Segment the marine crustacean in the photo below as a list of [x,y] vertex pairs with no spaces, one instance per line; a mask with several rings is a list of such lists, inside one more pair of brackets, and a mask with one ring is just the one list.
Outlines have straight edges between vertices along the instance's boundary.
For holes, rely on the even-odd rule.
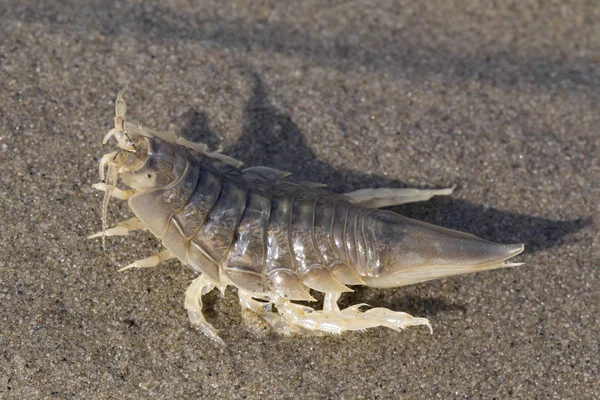
[[[495,244],[471,235],[427,224],[378,208],[405,203],[426,200],[435,195],[448,195],[453,190],[365,189],[341,195],[326,193],[321,185],[288,182],[288,173],[265,167],[240,168],[240,162],[216,152],[209,152],[205,145],[192,143],[169,132],[161,132],[126,122],[125,88],[117,94],[115,126],[104,138],[104,144],[113,136],[119,149],[102,157],[100,164],[101,183],[94,184],[95,188],[104,191],[102,231],[89,237],[125,235],[132,230],[145,228],[161,240],[166,250],[148,258],[136,261],[122,269],[152,267],[167,259],[176,258],[200,273],[186,291],[184,304],[192,324],[212,339],[222,343],[216,331],[202,316],[202,296],[215,288],[223,291],[231,284],[238,289],[241,306],[260,315],[278,332],[287,333],[303,330],[332,333],[383,326],[398,330],[415,325],[425,325],[431,330],[429,320],[382,308],[361,309],[363,303],[341,310],[336,303],[342,293],[353,291],[347,286],[358,285],[380,288],[398,287],[444,277],[518,265],[505,262],[523,251],[523,244]],[[107,230],[107,207],[110,196],[126,200],[135,217]],[[323,310],[317,310],[294,302],[314,300],[310,290],[324,293]],[[117,188],[119,181],[128,188]]]

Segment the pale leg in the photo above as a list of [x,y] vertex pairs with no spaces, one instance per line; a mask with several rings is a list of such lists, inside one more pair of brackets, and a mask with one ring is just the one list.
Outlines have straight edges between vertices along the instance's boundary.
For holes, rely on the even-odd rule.
[[414,202],[424,201],[428,200],[437,195],[450,195],[455,187],[444,189],[422,189],[400,188],[402,189],[391,188],[363,189],[344,194],[355,203],[362,205],[366,207],[379,208],[397,205]]
[[188,316],[191,324],[201,330],[208,337],[221,345],[225,345],[224,341],[219,337],[215,328],[209,323],[205,319],[202,313],[202,296],[208,293],[215,288],[215,285],[203,276],[201,276],[195,279],[186,291],[185,296],[184,306],[188,313]]
[[118,270],[120,272],[133,268],[151,268],[156,266],[160,263],[164,261],[175,257],[175,254],[169,250],[165,250],[154,255],[147,258],[141,260],[137,260],[130,264]]
[[283,334],[289,334],[293,332],[292,326],[283,318],[275,312],[271,312],[272,306],[272,302],[260,302],[251,297],[251,295],[238,289],[240,304],[243,308],[253,312],[266,321],[275,332]]
[[326,293],[325,296],[324,301],[323,310],[329,312],[338,312],[341,310],[340,309],[337,303],[341,295],[341,293]]
[[428,320],[424,318],[417,318],[403,312],[397,312],[382,308],[373,308],[361,313],[360,307],[367,304],[358,304],[339,311],[336,301],[340,294],[335,293],[327,293],[325,297],[324,311],[316,311],[311,308],[296,304],[286,300],[278,301],[276,306],[283,316],[291,325],[301,327],[310,331],[320,331],[335,334],[340,334],[345,331],[360,331],[381,326],[387,327],[396,330],[400,330],[409,326],[426,325],[432,334],[432,329]]
[[130,231],[139,230],[144,230],[147,228],[136,218],[131,218],[131,219],[118,223],[117,225],[109,229],[104,232],[100,231],[87,237],[89,239],[105,236],[126,236]]
[[[136,192],[133,190],[122,190],[117,188],[111,187],[110,188],[111,192],[111,196],[122,200],[127,200]],[[92,187],[96,189],[101,191],[105,191],[109,190],[109,186],[102,182],[100,182],[92,185]]]

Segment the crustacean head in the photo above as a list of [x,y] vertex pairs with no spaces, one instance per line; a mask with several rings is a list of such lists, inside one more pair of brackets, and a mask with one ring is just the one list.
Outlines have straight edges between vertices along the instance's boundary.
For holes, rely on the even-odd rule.
[[174,143],[167,142],[158,137],[156,132],[142,126],[126,122],[125,116],[127,108],[123,95],[127,89],[126,87],[118,93],[115,103],[115,127],[104,136],[103,144],[107,143],[112,136],[116,139],[118,150],[105,155],[100,163],[100,175],[103,182],[110,188],[116,188],[117,182],[121,182],[136,192],[144,192],[165,187],[177,181],[181,175],[186,162],[179,155],[178,146]]
[[[137,193],[143,193],[166,187],[178,181],[185,169],[186,161],[181,155],[181,147],[161,137],[172,134],[157,132],[137,124],[127,123],[126,118],[127,107],[122,95],[127,91],[127,86],[119,91],[115,103],[115,110],[114,127],[104,136],[103,144],[107,143],[112,138],[116,139],[118,149],[102,157],[99,168],[101,183],[95,187],[105,191],[103,206],[103,232],[107,227],[107,210],[110,197],[128,198]],[[120,182],[129,189],[123,191],[117,187]]]

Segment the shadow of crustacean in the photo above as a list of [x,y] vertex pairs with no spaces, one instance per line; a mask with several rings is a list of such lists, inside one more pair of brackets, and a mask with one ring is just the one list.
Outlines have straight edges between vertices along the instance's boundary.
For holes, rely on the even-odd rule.
[[206,144],[209,149],[218,149],[220,144],[220,137],[211,129],[208,118],[205,113],[196,110],[190,109],[180,117],[186,122],[180,134],[184,138],[194,143],[200,142]]
[[[431,316],[443,313],[464,313],[468,310],[463,304],[451,301],[447,296],[429,296],[425,297],[421,296],[405,295],[398,297],[389,295],[388,289],[375,289],[362,286],[356,286],[352,288],[355,292],[346,293],[340,298],[339,303],[340,307],[343,308],[357,304],[366,303],[370,307],[381,307],[399,310],[415,316],[422,316],[427,315]],[[309,303],[305,304],[313,308],[316,305]],[[316,296],[320,302],[322,298]],[[318,309],[321,303],[317,303]]]
[[[272,105],[266,92],[261,77],[256,73],[250,73],[253,83],[253,93],[246,106],[243,133],[237,141],[223,150],[224,154],[234,157],[249,166],[263,165],[291,172],[297,180],[314,181],[327,184],[331,189],[338,192],[345,189],[354,190],[364,187],[408,187],[403,182],[372,174],[363,174],[337,169],[326,162],[319,160],[308,145],[298,126],[286,115]],[[428,202],[412,203],[393,208],[393,210],[412,218],[471,233],[488,240],[503,243],[525,243],[526,251],[531,252],[554,246],[566,236],[581,229],[590,223],[589,219],[581,219],[562,221],[498,210],[444,196],[434,198]],[[443,312],[466,312],[466,306],[451,301],[442,296],[431,297],[405,296],[391,299],[369,288],[354,287],[355,292],[346,294],[339,302],[342,307],[368,301],[370,306],[400,309],[413,315],[433,315]],[[205,142],[212,150],[218,147],[219,135],[211,129],[206,115],[202,112],[191,109],[184,115],[188,122],[181,133],[187,140]],[[318,309],[322,303],[322,296],[315,294],[318,301],[307,305]]]
[[[230,146],[224,149],[224,153],[242,161],[249,166],[264,165],[293,173],[297,180],[315,181],[326,184],[333,190],[338,192],[345,189],[354,190],[366,187],[408,187],[404,182],[372,174],[364,174],[336,169],[326,162],[319,160],[307,144],[299,128],[290,118],[272,105],[265,90],[262,80],[258,74],[252,72],[253,85],[253,93],[246,106],[243,132],[240,138]],[[562,221],[494,209],[447,197],[437,197],[427,202],[408,204],[393,208],[404,215],[438,225],[471,233],[491,241],[505,243],[525,243],[526,252],[530,252],[551,247],[560,242],[568,234],[576,232],[589,224],[590,220],[585,218]],[[191,109],[186,115],[189,121],[183,132],[185,137],[207,143],[212,149],[219,141],[218,135],[211,130],[205,114]]]
[[[365,304],[364,310],[373,307],[382,307],[390,309],[397,309],[412,315],[417,315],[421,316],[426,315],[432,316],[437,314],[450,312],[455,313],[464,313],[468,310],[463,304],[455,302],[449,299],[445,295],[435,296],[426,296],[403,295],[399,297],[389,295],[389,289],[379,289],[362,286],[352,286],[353,292],[347,292],[339,299],[338,304],[342,309],[358,304]],[[297,302],[315,309],[322,309],[324,300],[324,294],[316,291],[310,292],[317,301],[311,302]]]

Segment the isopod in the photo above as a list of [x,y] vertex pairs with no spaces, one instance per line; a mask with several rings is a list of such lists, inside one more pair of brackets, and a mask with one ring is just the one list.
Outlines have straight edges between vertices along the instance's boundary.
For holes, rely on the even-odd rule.
[[[353,291],[349,286],[358,285],[379,288],[393,288],[444,277],[518,265],[507,261],[524,250],[523,244],[496,244],[471,235],[415,220],[379,208],[406,203],[427,200],[436,195],[449,195],[453,189],[429,190],[385,188],[359,190],[344,194],[330,194],[321,185],[291,182],[288,173],[266,167],[241,168],[241,163],[218,152],[210,152],[205,145],[190,142],[169,132],[162,132],[126,122],[125,88],[118,93],[115,106],[114,128],[105,135],[103,144],[114,136],[118,149],[102,157],[99,168],[101,181],[93,186],[105,192],[102,214],[102,231],[89,237],[102,237],[103,245],[105,236],[126,235],[133,230],[148,230],[162,242],[165,250],[145,259],[136,261],[122,269],[152,267],[167,259],[176,258],[200,274],[186,290],[184,305],[192,325],[217,342],[223,343],[217,332],[202,314],[202,296],[215,288],[224,292],[227,286],[236,286],[241,306],[259,315],[277,332],[286,334],[301,331],[336,334],[382,326],[397,330],[418,325],[431,326],[428,320],[383,308],[368,308],[363,303],[340,309],[337,302],[342,293]],[[107,229],[107,208],[110,197],[126,200],[135,217]],[[315,301],[310,290],[325,293],[322,311],[303,305],[297,301]]]

